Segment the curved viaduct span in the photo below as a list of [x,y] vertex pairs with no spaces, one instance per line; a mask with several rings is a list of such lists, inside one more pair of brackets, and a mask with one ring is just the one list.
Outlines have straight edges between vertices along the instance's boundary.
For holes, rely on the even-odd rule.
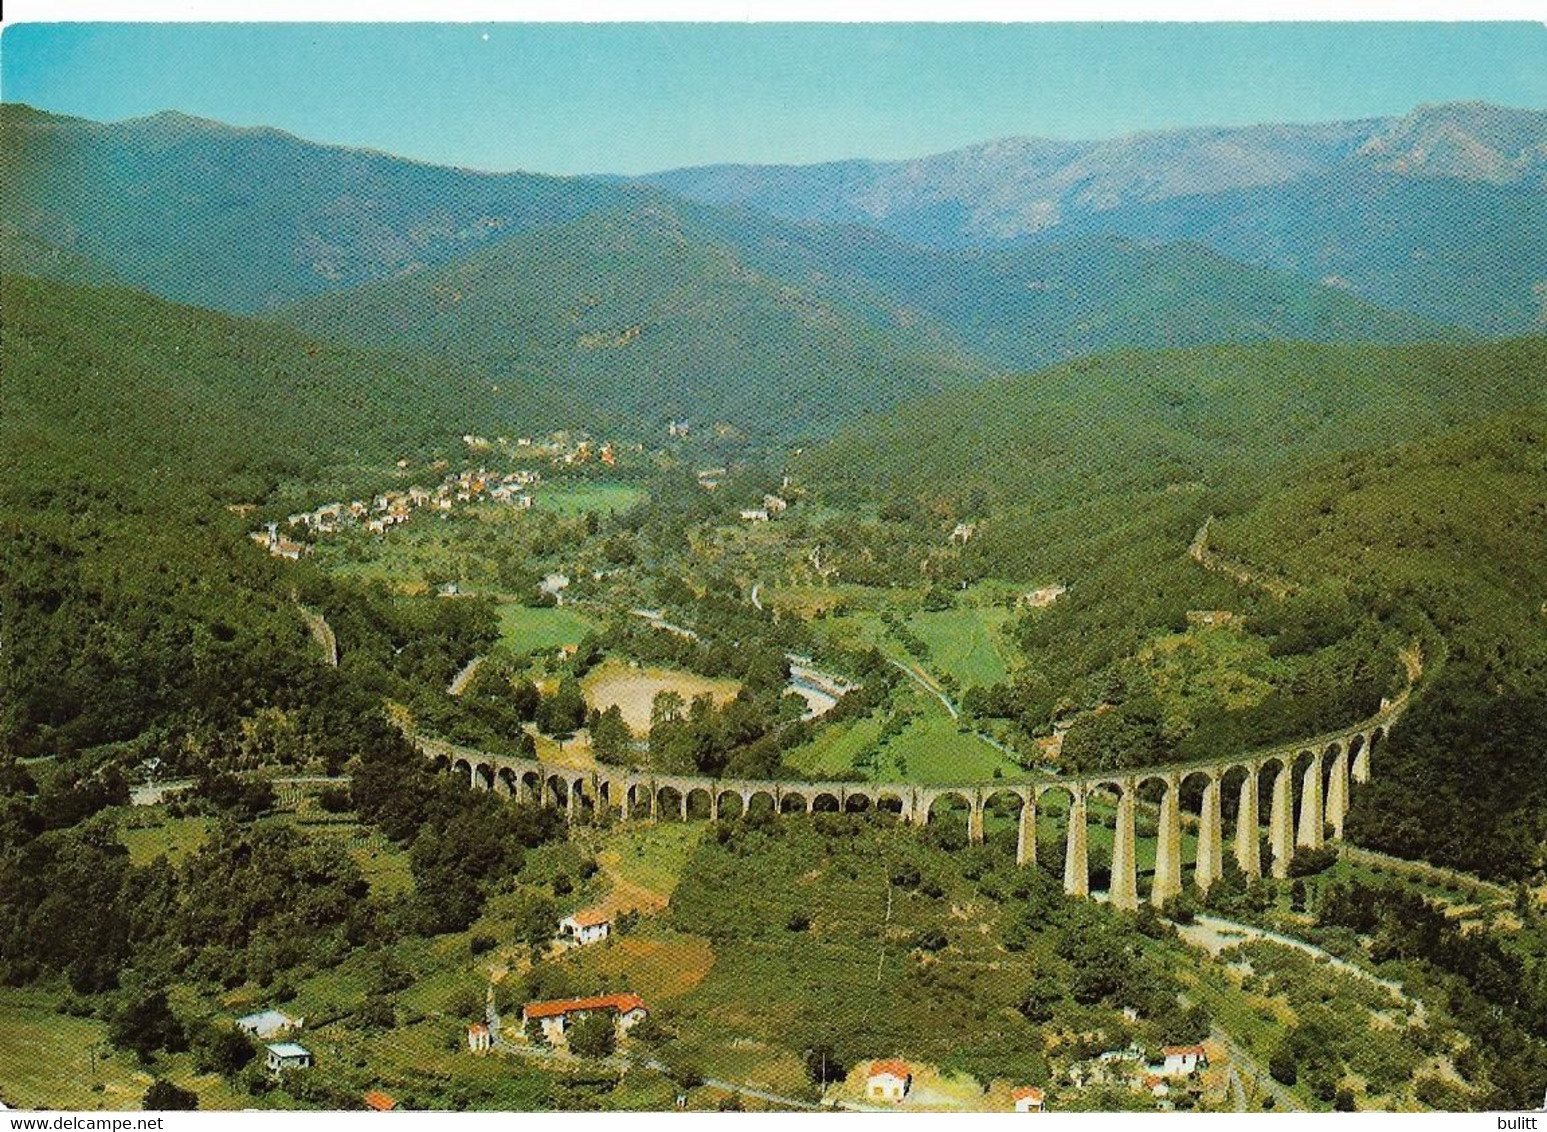
[[1221,800],[1228,785],[1239,792],[1232,848],[1241,871],[1251,877],[1262,876],[1259,787],[1271,780],[1268,828],[1272,876],[1283,878],[1296,847],[1320,849],[1326,838],[1341,839],[1352,783],[1369,781],[1372,753],[1407,706],[1412,685],[1373,716],[1354,725],[1298,742],[1227,759],[1071,776],[1042,776],[960,785],[934,785],[733,779],[672,775],[615,767],[577,769],[534,760],[499,756],[437,740],[414,737],[424,754],[467,776],[471,786],[566,808],[572,820],[612,810],[621,819],[654,818],[674,809],[686,821],[692,802],[712,820],[749,811],[760,798],[776,812],[861,812],[871,808],[888,810],[911,824],[926,825],[936,804],[950,798],[968,809],[968,842],[983,842],[985,810],[1009,803],[1018,810],[1017,863],[1036,863],[1038,812],[1044,795],[1062,793],[1068,810],[1064,855],[1064,890],[1081,898],[1090,894],[1087,805],[1096,794],[1115,796],[1116,816],[1109,895],[1113,905],[1130,909],[1138,907],[1135,814],[1141,790],[1160,793],[1156,860],[1150,899],[1156,905],[1183,891],[1181,800],[1186,787],[1202,786],[1197,821],[1194,881],[1204,891],[1223,874],[1225,837]]

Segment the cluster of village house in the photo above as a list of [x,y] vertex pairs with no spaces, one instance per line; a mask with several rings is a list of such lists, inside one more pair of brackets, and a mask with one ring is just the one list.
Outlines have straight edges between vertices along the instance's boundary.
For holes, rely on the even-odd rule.
[[[481,468],[448,474],[434,490],[415,485],[406,490],[380,493],[368,501],[332,502],[312,510],[289,515],[285,525],[292,530],[305,529],[316,535],[332,534],[349,527],[363,527],[371,533],[384,534],[392,527],[405,522],[414,510],[425,508],[448,513],[459,504],[487,501],[504,503],[522,510],[534,506],[532,490],[542,482],[539,472],[523,469],[507,473],[492,472]],[[277,557],[296,559],[309,552],[310,546],[279,534],[279,523],[269,523],[265,529],[252,532],[251,537]]]
[[[1160,1065],[1147,1064],[1145,1052],[1135,1044],[1124,1049],[1108,1051],[1069,1068],[1070,1082],[1077,1087],[1102,1084],[1123,1084],[1148,1093],[1167,1108],[1172,1082],[1193,1077],[1209,1066],[1208,1057],[1203,1045],[1165,1046]],[[528,1029],[535,1023],[547,1044],[566,1047],[569,1029],[581,1019],[599,1014],[610,1017],[618,1034],[625,1034],[649,1016],[645,1001],[635,992],[621,992],[575,998],[527,1002],[521,1010],[522,1025]],[[313,1053],[295,1039],[305,1020],[273,1009],[239,1018],[237,1028],[265,1042],[265,1065],[275,1075],[311,1068]],[[914,1070],[908,1063],[895,1057],[870,1061],[864,1075],[863,1095],[866,1101],[902,1105],[914,1092]],[[560,921],[558,942],[561,947],[578,947],[605,941],[612,933],[612,916],[598,909],[574,913]],[[1044,1112],[1047,1106],[1045,1090],[1029,1084],[1013,1087],[1010,1097],[1016,1112]],[[488,1022],[469,1024],[466,1035],[469,1052],[485,1055],[502,1044]],[[367,1108],[385,1112],[396,1107],[395,1099],[378,1089],[361,1096]]]
[[1168,1098],[1177,1082],[1193,1078],[1209,1067],[1208,1055],[1202,1044],[1167,1046],[1162,1049],[1162,1061],[1158,1064],[1149,1063],[1145,1051],[1137,1045],[1132,1044],[1123,1049],[1106,1051],[1094,1058],[1071,1066],[1068,1071],[1071,1082],[1078,1087],[1097,1085],[1124,1085],[1133,1090],[1147,1093],[1160,1102],[1162,1108],[1171,1106]]
[[[492,440],[482,436],[467,434],[461,437],[463,444],[472,452],[488,452],[497,448],[518,453],[525,458],[547,460],[555,466],[574,467],[584,466],[595,462],[610,467],[616,466],[619,459],[619,448],[611,442],[598,442],[586,434],[560,430],[542,438],[521,437],[514,440],[501,436]],[[644,445],[634,444],[631,449],[636,453],[642,453]]]

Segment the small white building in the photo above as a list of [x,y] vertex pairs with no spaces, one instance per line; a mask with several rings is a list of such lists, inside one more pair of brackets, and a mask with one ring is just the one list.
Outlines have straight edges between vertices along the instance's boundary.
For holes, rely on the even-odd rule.
[[312,1054],[305,1047],[293,1042],[269,1044],[266,1048],[267,1055],[266,1064],[270,1072],[275,1073],[310,1068],[312,1064]]
[[739,513],[741,519],[748,522],[765,522],[769,521],[769,514],[767,510],[762,508],[747,508],[741,510]]
[[481,1053],[489,1051],[493,1045],[491,1029],[488,1025],[481,1023],[474,1023],[468,1027],[467,1038],[470,1051],[474,1053]]
[[1034,1112],[1039,1113],[1045,1111],[1045,1094],[1043,1090],[1034,1086],[1021,1086],[1012,1090],[1012,1098],[1017,1113]]
[[597,910],[589,910],[576,913],[561,920],[559,924],[560,935],[562,939],[581,945],[598,942],[608,937],[610,933],[610,914]]
[[1163,1048],[1163,1062],[1156,1072],[1161,1076],[1169,1077],[1186,1076],[1207,1067],[1209,1063],[1206,1052],[1201,1044],[1188,1046],[1168,1046]]
[[911,1090],[912,1078],[911,1067],[905,1062],[898,1059],[884,1059],[872,1063],[867,1074],[865,1094],[868,1099],[901,1102]]

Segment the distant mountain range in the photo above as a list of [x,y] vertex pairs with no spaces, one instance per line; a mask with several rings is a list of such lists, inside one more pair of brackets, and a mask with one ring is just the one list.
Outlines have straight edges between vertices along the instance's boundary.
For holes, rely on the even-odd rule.
[[653,423],[677,415],[767,438],[806,438],[924,393],[1118,348],[1280,340],[1393,343],[1537,329],[1547,295],[1547,216],[1543,215],[1547,114],[1474,106],[1432,107],[1401,120],[1174,132],[1099,143],[1010,140],[913,162],[675,171],[644,182],[456,170],[168,113],[110,125],[57,116],[15,104],[0,106],[0,259],[11,273],[135,287],[181,302],[279,318],[323,339],[468,359],[496,380],[548,388],[563,398],[565,424],[599,413]]
[[941,247],[977,247],[1105,233],[1149,240],[1199,240],[1223,255],[1337,286],[1377,303],[1487,333],[1527,332],[1547,321],[1547,112],[1469,103],[1421,107],[1405,117],[1302,126],[1188,129],[1091,142],[1008,139],[905,162],[846,161],[806,166],[709,166],[653,174],[642,180],[707,203],[744,205],[789,219],[870,226],[906,241]]

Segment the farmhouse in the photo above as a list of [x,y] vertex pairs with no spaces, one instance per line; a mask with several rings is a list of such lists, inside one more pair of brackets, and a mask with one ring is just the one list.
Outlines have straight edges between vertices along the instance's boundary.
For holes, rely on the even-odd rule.
[[275,1073],[291,1070],[310,1068],[312,1064],[312,1054],[304,1047],[296,1043],[286,1042],[267,1045],[266,1050],[266,1064],[270,1072]]
[[596,942],[606,938],[610,932],[610,914],[597,910],[589,910],[576,913],[561,920],[559,926],[561,938],[580,945]]
[[1209,1065],[1206,1052],[1200,1044],[1188,1046],[1168,1046],[1163,1048],[1163,1063],[1158,1070],[1159,1075],[1169,1077],[1186,1076]]
[[905,1062],[897,1059],[885,1059],[872,1062],[867,1076],[866,1089],[867,1098],[901,1102],[911,1089],[912,1081],[911,1067]]
[[395,1098],[378,1090],[371,1090],[362,1095],[362,1101],[365,1106],[372,1111],[383,1112],[393,1111],[397,1105]]
[[238,1030],[266,1041],[280,1034],[301,1029],[304,1024],[304,1018],[295,1018],[276,1010],[268,1010],[238,1018],[235,1023]]
[[491,1030],[488,1025],[481,1023],[475,1023],[468,1026],[467,1037],[468,1045],[471,1052],[478,1053],[486,1052],[492,1048],[493,1043]]
[[626,1032],[647,1016],[648,1012],[643,1000],[637,994],[627,992],[581,998],[528,1003],[523,1007],[522,1016],[524,1024],[537,1020],[548,1040],[562,1039],[569,1023],[594,1013],[603,1012],[615,1015],[616,1028]]
[[1012,1090],[1012,1097],[1015,1107],[1015,1111],[1019,1113],[1030,1112],[1045,1112],[1045,1095],[1043,1090],[1034,1086],[1021,1086]]

